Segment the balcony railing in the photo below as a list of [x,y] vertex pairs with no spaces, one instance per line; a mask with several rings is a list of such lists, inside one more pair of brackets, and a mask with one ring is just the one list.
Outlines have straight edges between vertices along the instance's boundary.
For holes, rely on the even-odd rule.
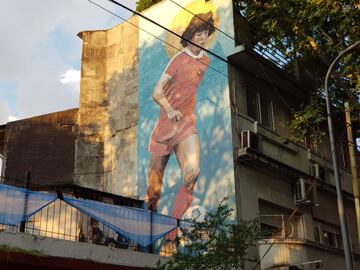
[[24,226],[22,229],[21,224],[11,225],[0,224],[0,231],[6,231],[15,233],[22,232],[29,234],[34,235],[78,242],[83,242],[101,245],[111,246],[119,248],[137,251],[141,249],[139,245],[113,230],[109,227],[85,214],[61,200],[56,200],[35,214],[24,222]]
[[304,225],[301,217],[295,216],[291,219],[289,215],[275,214],[260,214],[261,233],[260,231],[262,239],[271,238],[280,238],[284,239],[286,238],[305,239],[304,231]]
[[[111,246],[117,248],[159,254],[161,249],[162,255],[171,255],[172,251],[164,250],[161,245],[165,240],[165,235],[180,224],[189,226],[189,222],[178,221],[174,218],[150,212],[145,210],[113,205],[89,200],[77,200],[66,197],[62,199],[53,194],[45,192],[36,192],[0,184],[0,231],[16,233],[24,233],[38,236],[107,246]],[[107,213],[110,217],[106,218],[100,210],[104,209],[104,214],[108,208],[114,207],[119,215],[118,216]],[[94,211],[87,212],[84,207],[84,202],[94,206]],[[144,241],[137,242],[132,239],[145,239],[145,243]],[[130,210],[129,215],[123,214]],[[79,203],[79,205],[73,204],[74,201]],[[94,218],[97,214],[99,218]]]

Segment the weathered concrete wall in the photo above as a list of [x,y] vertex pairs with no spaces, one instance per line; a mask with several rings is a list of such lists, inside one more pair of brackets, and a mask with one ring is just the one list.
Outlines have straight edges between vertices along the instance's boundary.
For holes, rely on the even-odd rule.
[[[138,29],[127,24],[121,24],[110,30],[104,31],[85,32],[81,33],[83,41],[82,71],[78,128],[79,134],[76,140],[75,169],[75,183],[81,186],[129,197],[136,197],[136,168],[137,102]],[[137,17],[131,17],[132,23],[137,24]]]
[[38,185],[46,185],[73,184],[74,179],[73,175],[74,169],[74,147],[76,135],[74,130],[77,116],[77,109],[63,111],[26,119],[7,123],[5,132],[3,176],[6,178],[5,183],[21,186],[25,186],[27,172],[31,172],[31,184]]

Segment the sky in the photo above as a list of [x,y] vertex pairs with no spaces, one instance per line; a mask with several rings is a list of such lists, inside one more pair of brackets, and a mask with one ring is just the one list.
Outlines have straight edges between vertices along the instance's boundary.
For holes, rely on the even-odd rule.
[[[86,30],[109,29],[123,21],[94,5],[87,0],[0,0],[0,121],[0,125],[10,121],[63,110],[78,107],[82,41],[76,34],[82,31]],[[131,13],[104,0],[92,0],[123,17],[129,18]],[[134,9],[136,0],[118,0]]]
[[[123,21],[103,10],[86,0],[0,0],[0,125],[8,122],[57,111],[78,107],[82,41],[77,35],[81,31],[87,30],[108,29]],[[110,3],[106,0],[92,0],[124,18],[128,18],[133,14]],[[136,0],[118,0],[129,7],[134,8]],[[0,157],[0,174],[3,161]]]

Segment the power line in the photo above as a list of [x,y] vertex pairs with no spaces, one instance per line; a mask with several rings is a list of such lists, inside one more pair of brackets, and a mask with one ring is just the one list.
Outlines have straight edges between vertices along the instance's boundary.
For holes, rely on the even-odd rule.
[[[210,23],[206,21],[200,17],[199,16],[183,6],[173,0],[168,0],[170,1],[179,7],[201,20],[205,23],[211,26],[216,30],[220,32],[231,39],[240,44],[241,43],[243,43],[234,37],[228,34],[214,25],[208,24]],[[283,103],[292,111],[292,108],[282,96],[280,92],[278,90],[274,85],[268,76],[268,75],[259,61],[255,56],[255,59],[257,62],[265,77],[265,78],[269,84],[273,86],[273,88],[278,94]],[[258,37],[262,38],[260,34],[250,25],[249,25],[251,29]],[[275,45],[271,44],[272,47],[283,54],[285,54],[282,50],[276,47]],[[284,57],[283,55],[279,55],[279,57]],[[277,54],[279,53],[275,52],[273,53]],[[344,109],[340,111],[344,112]]]
[[[227,60],[216,54],[200,46],[181,36],[169,29],[156,22],[140,13],[133,10],[113,0],[107,0],[113,3],[120,6],[125,9],[132,12],[137,15],[147,20],[165,30],[179,37],[211,54],[230,65],[233,65],[227,61]],[[180,51],[180,49],[159,38],[151,33],[141,28],[137,25],[132,23],[127,20],[96,3],[89,0],[88,1],[104,10],[117,17],[128,23],[149,34],[155,38],[176,49]],[[262,257],[257,263],[253,270],[257,268],[257,267],[268,253],[274,244],[273,242],[268,249]],[[236,80],[216,69],[208,65],[207,66],[209,67],[237,83]],[[288,220],[289,223],[298,210],[298,206],[296,206]],[[171,0],[170,1],[186,10],[195,16],[196,16],[205,22],[208,23],[198,16],[175,2]],[[209,24],[217,30],[236,41],[235,39],[219,29],[214,26]],[[312,184],[307,192],[307,195],[316,183],[316,179]],[[269,79],[266,75],[267,80],[270,84]],[[281,230],[285,230],[282,227]],[[288,106],[290,105],[285,102]],[[258,62],[259,66],[261,64]],[[263,70],[264,74],[266,72]]]
[[[125,9],[154,24],[168,32],[196,46],[218,58],[228,64],[236,68],[236,66],[235,66],[226,59],[211,51],[205,48],[194,43],[190,40],[186,38],[185,38],[168,28],[149,18],[141,13],[113,0],[107,0]],[[233,37],[201,18],[196,14],[195,14],[179,4],[171,0],[169,0],[180,7],[186,11],[189,12],[196,17],[212,27],[216,30],[222,33],[230,38],[236,42],[241,43]],[[284,100],[276,87],[275,86],[275,90],[278,94],[287,107],[291,108],[291,106],[287,103],[285,99]],[[265,71],[261,68],[264,74],[266,79],[270,85],[273,85],[271,81],[269,80],[267,75]],[[228,75],[221,73],[225,76],[231,79],[236,83],[238,82],[233,78]],[[256,61],[260,65],[259,61],[255,56]],[[164,41],[162,42],[164,42],[169,45],[171,45],[170,44]],[[138,28],[142,30],[139,26]],[[150,34],[153,36],[155,35]]]
[[[180,52],[182,52],[182,50],[175,46],[160,38],[146,30],[140,27],[136,24],[115,13],[104,7],[99,4],[96,3],[91,0],[87,0],[91,3],[95,5],[105,11],[120,19],[129,24],[150,35],[158,40],[163,43],[166,44]],[[239,83],[236,79],[225,73],[215,68],[208,64],[203,63],[203,62],[196,58],[193,59],[200,63],[201,63],[211,69],[223,76],[232,81],[237,85],[239,85]],[[226,60],[226,61],[229,65],[234,66],[233,65]],[[206,49],[202,47],[197,45],[198,47],[203,49],[206,50]],[[216,54],[212,52],[211,54],[216,55]],[[132,10],[129,8],[127,8],[127,10]],[[221,60],[224,58],[220,58]]]
[[[180,51],[178,48],[161,39],[157,37],[151,33],[141,28],[135,24],[132,23],[118,15],[95,3],[90,0],[87,0],[90,2],[94,4],[102,9],[132,25],[145,32],[149,34],[159,40]],[[157,25],[169,32],[174,33],[170,30],[165,27],[164,27],[143,15],[137,12],[133,12],[138,15],[139,15],[147,20],[148,20],[156,25]],[[274,243],[271,244],[271,245],[260,260],[259,260],[257,264],[253,269],[253,270],[257,268],[257,266],[261,263],[262,259],[266,256],[272,247],[273,247]],[[225,76],[231,79],[236,83],[238,83],[234,79],[227,75],[221,72],[214,68],[213,69]],[[297,206],[293,211],[293,212],[288,221],[289,222],[298,210]],[[221,57],[217,57],[219,58],[229,64],[231,64],[229,62]],[[120,6],[124,6],[123,5],[116,2],[117,1],[109,0],[110,1],[119,4]],[[314,181],[310,188],[308,192],[311,190],[314,185],[315,181]],[[125,7],[124,8],[130,11],[133,11],[129,8]],[[181,36],[175,33],[177,37],[183,38]],[[206,49],[199,46],[197,47],[199,47],[205,50]],[[215,55],[217,54],[215,54],[211,52],[211,54]],[[282,231],[285,228],[281,228]],[[218,28],[213,27],[216,29]],[[187,41],[189,40],[184,39]],[[209,64],[208,67],[210,67]]]
[[[210,53],[215,56],[221,60],[225,61],[228,65],[235,66],[230,63],[225,59],[218,55],[210,51],[205,48],[193,43],[189,40],[180,36],[176,33],[165,27],[156,22],[140,13],[117,2],[113,0],[107,0],[124,8],[129,11],[133,12],[143,18],[158,26],[167,31],[181,38],[185,39],[185,40]],[[180,49],[156,36],[155,35],[124,18],[120,16],[98,4],[90,0],[88,1],[102,9],[117,17],[139,29],[155,38],[164,43],[179,51],[181,51]],[[220,29],[211,24],[189,10],[172,0],[169,0],[186,11],[190,13],[198,18],[218,31],[222,33],[237,42],[239,42],[235,38],[229,35]],[[273,86],[273,84],[257,58],[255,58],[260,68],[264,74],[266,79],[270,85],[272,85],[275,90],[278,94],[285,105],[291,110],[291,106],[285,101],[277,88]],[[204,63],[198,59],[194,59],[197,61],[231,80],[236,84],[240,83],[232,77],[207,64]]]
[[[211,54],[230,65],[236,68],[236,67],[226,59],[211,51],[192,42],[189,39],[185,38],[171,30],[160,24],[140,13],[128,7],[113,0],[107,0],[121,7],[145,19],[167,31],[188,42],[198,47]],[[255,57],[257,64],[261,66],[261,69],[264,74],[266,81],[271,85],[278,95],[284,104],[291,110],[291,107],[282,96],[278,89],[276,88],[270,80],[258,59]],[[233,37],[206,21],[201,18],[176,2],[172,1],[172,2],[193,15],[204,22],[212,27],[216,30],[224,34],[236,42],[240,42]],[[240,84],[233,78],[227,74],[225,74],[217,70],[220,73],[233,81],[238,85]],[[160,39],[147,31],[144,30],[134,24],[131,24],[160,40]],[[127,20],[120,17],[111,12],[110,13],[126,21]],[[163,40],[161,41],[173,47],[175,47]],[[96,5],[107,11],[109,11],[100,5]],[[212,66],[206,65],[210,68]],[[92,1],[88,0],[89,1],[93,3]],[[217,69],[211,68],[215,70]],[[178,48],[175,49],[179,50]]]
[[210,23],[199,16],[183,6],[172,0],[168,0],[170,1],[181,8],[182,9],[186,11],[199,19],[205,23],[209,25],[215,29],[216,30],[223,34],[231,39],[235,40],[234,41],[238,42],[234,37],[228,34],[222,30],[218,28],[214,25],[210,24]]
[[[223,34],[234,41],[239,44],[242,43],[242,42],[237,39],[236,38],[236,37],[230,35],[221,29],[220,29],[214,25],[210,24],[210,23],[191,11],[185,7],[181,5],[173,0],[168,0],[170,1],[182,9],[186,11],[199,19],[205,23],[212,27],[217,31]],[[283,98],[281,94],[275,86],[274,88],[274,85],[270,79],[268,75],[259,61],[255,56],[255,59],[265,77],[265,78],[270,85],[272,85],[273,89],[275,90],[282,101],[288,108],[288,109],[292,110],[291,106],[287,103],[287,101]],[[275,49],[279,50],[280,51],[279,49],[275,47]]]
[[129,11],[150,22],[167,31],[180,38],[195,46],[200,48],[203,50],[229,64],[228,60],[209,50],[203,47],[202,47],[188,39],[184,37],[183,37],[170,29],[169,29],[153,20],[138,12],[116,1],[112,0],[107,0],[114,4],[119,6]]

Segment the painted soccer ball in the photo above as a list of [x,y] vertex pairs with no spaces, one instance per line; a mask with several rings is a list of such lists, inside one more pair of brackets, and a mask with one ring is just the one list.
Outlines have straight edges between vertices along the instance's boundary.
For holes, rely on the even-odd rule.
[[205,208],[201,206],[196,205],[191,207],[184,213],[183,218],[183,219],[188,220],[196,220],[194,221],[199,222],[203,221],[206,215],[206,210]]

